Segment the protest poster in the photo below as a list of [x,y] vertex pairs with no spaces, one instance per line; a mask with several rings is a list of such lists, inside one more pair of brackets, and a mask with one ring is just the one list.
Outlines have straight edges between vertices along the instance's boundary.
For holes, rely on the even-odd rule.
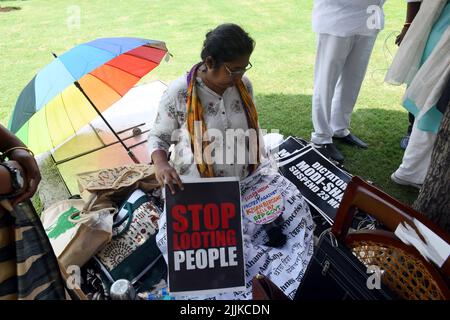
[[300,145],[305,146],[309,144],[310,144],[310,142],[300,137],[294,137],[294,138]]
[[267,171],[267,163],[259,167],[254,173],[241,181],[241,196],[243,216],[248,218],[253,223],[262,225],[270,223],[277,219],[285,211],[285,202],[283,196],[283,192],[290,183],[286,178],[284,178],[274,170],[275,174],[270,174],[270,171]]
[[300,150],[306,146],[306,143],[305,143],[298,139],[291,136],[287,137],[282,143],[272,149],[271,152],[276,160],[277,159],[278,159],[290,156],[290,155],[298,153]]
[[245,290],[245,267],[243,253],[240,189],[238,177],[230,178],[207,178],[183,179],[184,191],[178,191],[173,195],[165,189],[167,225],[168,262],[168,280],[171,295],[205,294],[234,291]]
[[290,160],[295,158],[299,155],[304,153],[314,147],[312,145],[308,145],[298,150],[293,153],[286,156],[281,157],[277,159],[276,160],[277,164],[282,163],[280,162],[286,163]]
[[280,173],[296,185],[308,203],[312,206],[331,224],[333,224],[337,211],[348,183],[351,179],[350,175],[336,166],[319,152],[314,148],[309,146],[292,156],[282,159],[278,164]]

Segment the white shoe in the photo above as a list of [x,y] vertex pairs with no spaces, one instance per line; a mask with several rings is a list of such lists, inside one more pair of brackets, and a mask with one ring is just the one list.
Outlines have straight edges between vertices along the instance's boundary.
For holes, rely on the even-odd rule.
[[391,178],[392,181],[400,185],[402,185],[411,186],[416,188],[420,190],[420,188],[423,186],[420,184],[418,184],[401,179],[396,176],[394,171],[394,173],[392,173]]

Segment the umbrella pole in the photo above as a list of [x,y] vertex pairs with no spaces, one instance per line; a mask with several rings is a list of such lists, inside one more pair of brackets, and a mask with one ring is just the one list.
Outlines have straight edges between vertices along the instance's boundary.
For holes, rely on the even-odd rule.
[[[104,142],[99,135],[96,129],[89,123],[89,127],[90,126],[97,137],[102,144],[104,147],[105,145],[105,143]],[[54,58],[58,58],[57,54],[53,52],[52,53],[52,54]],[[85,93],[83,91],[83,94],[87,97]],[[91,104],[93,103],[91,102],[90,102]]]
[[89,97],[85,92],[77,80],[74,83],[75,85],[81,92],[89,102],[94,109],[108,127],[114,135],[126,150],[129,156],[136,164],[140,163],[139,161],[132,151],[125,144],[101,113],[94,104]]

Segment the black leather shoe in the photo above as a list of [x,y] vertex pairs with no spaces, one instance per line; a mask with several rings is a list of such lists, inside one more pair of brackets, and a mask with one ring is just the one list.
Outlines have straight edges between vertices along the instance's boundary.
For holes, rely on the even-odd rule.
[[366,148],[368,147],[367,143],[366,143],[351,133],[344,137],[333,137],[333,139],[336,139],[341,141],[350,145],[355,145],[361,148]]
[[314,145],[318,151],[322,153],[325,157],[329,157],[338,162],[342,162],[344,159],[344,157],[341,153],[333,143],[328,143],[330,144],[314,144]]

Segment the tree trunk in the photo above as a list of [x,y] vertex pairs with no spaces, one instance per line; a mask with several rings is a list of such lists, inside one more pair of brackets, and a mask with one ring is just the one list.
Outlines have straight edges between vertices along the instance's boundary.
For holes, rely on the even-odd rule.
[[445,111],[432,153],[430,168],[428,170],[424,183],[414,204],[414,208],[418,211],[424,213],[427,217],[440,226],[450,234],[450,104]]

